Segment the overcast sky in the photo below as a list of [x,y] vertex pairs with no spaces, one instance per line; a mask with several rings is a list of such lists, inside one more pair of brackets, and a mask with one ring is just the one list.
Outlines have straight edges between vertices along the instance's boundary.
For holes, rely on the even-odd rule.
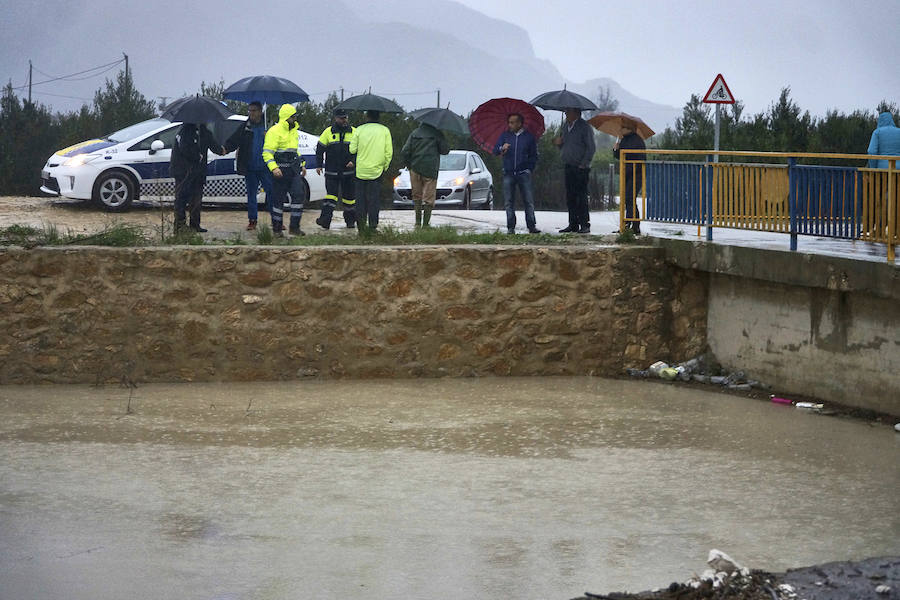
[[[641,99],[681,108],[693,93],[704,94],[718,73],[722,73],[734,96],[746,104],[745,116],[765,110],[776,99],[782,87],[791,86],[793,100],[814,115],[823,116],[827,109],[872,111],[882,98],[900,104],[900,0],[638,0],[630,2],[619,0],[457,0],[471,8],[522,27],[530,37],[537,57],[550,61],[564,77],[576,82],[607,76]],[[27,79],[28,59],[35,59],[35,81],[114,61],[127,49],[137,70],[136,83],[150,98],[193,91],[201,78],[212,80],[227,71],[234,39],[216,40],[221,28],[204,23],[197,33],[212,40],[199,56],[184,56],[196,73],[195,78],[166,86],[150,77],[173,67],[171,61],[158,59],[163,50],[172,45],[175,27],[184,20],[168,15],[179,11],[152,5],[173,27],[154,34],[152,26],[140,27],[143,3],[125,2],[43,0],[40,4],[16,0],[0,0],[0,74],[20,87]],[[113,64],[110,71],[93,71],[83,77],[36,88],[37,99],[59,109],[74,110],[122,66]],[[423,27],[440,28],[450,34],[466,31],[464,22],[451,19],[454,7],[444,7],[441,16],[423,20],[421,11],[386,11],[387,19],[410,19]],[[328,66],[327,48],[308,47],[311,35],[304,36],[304,10],[310,20],[314,8],[300,6],[294,15],[297,46],[305,60]],[[268,28],[273,6],[264,2],[250,21]],[[404,53],[402,43],[396,44],[398,65],[415,59],[415,53]],[[365,0],[345,0],[357,12],[371,5]],[[244,12],[224,16],[229,22],[244,19]],[[318,12],[328,11],[329,4],[318,4]],[[96,36],[85,40],[85,33],[96,29]],[[409,86],[417,90],[424,84],[410,81]],[[337,21],[344,15],[336,9]]]
[[816,0],[800,1],[770,0],[642,0],[624,3],[620,0],[568,0],[560,3],[543,0],[459,0],[470,7],[517,24],[529,32],[537,56],[552,61],[565,77],[580,81],[595,77],[610,77],[640,97],[681,108],[693,93],[704,94],[718,73],[722,73],[735,97],[745,102],[747,113],[763,112],[786,85],[791,87],[791,97],[804,109],[821,116],[830,108],[848,111],[858,108],[873,110],[881,98],[900,103],[900,0]]

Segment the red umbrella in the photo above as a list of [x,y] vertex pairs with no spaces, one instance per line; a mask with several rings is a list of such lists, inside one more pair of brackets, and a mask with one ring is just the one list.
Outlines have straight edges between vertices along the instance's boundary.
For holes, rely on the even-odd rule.
[[469,127],[472,138],[486,151],[491,152],[500,136],[507,128],[508,116],[513,113],[520,113],[525,119],[524,128],[538,139],[545,131],[545,125],[543,115],[532,105],[522,100],[511,98],[496,98],[487,101],[476,108],[469,118]]

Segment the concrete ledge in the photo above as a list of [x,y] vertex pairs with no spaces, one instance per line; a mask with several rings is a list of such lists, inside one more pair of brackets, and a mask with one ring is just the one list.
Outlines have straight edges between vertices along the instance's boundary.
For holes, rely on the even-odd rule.
[[753,279],[794,286],[810,287],[849,292],[859,292],[886,299],[900,300],[900,267],[888,263],[797,252],[772,250],[726,245],[706,242],[668,239],[658,239],[657,243],[664,251],[668,262],[681,268]]

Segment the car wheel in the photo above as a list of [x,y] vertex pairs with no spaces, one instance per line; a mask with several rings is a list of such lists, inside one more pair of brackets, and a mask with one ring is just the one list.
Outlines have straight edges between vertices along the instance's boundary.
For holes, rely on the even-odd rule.
[[466,190],[464,194],[463,205],[464,210],[471,210],[471,187],[469,186]]
[[110,170],[100,175],[95,183],[92,196],[94,201],[108,211],[113,212],[121,212],[129,209],[136,196],[137,185],[131,175],[123,171],[117,170]]
[[308,182],[304,177],[303,182],[304,189],[305,199],[304,205],[307,206],[311,203],[312,199],[311,198],[311,192],[310,187]]
[[493,189],[494,188],[490,187],[487,194],[486,199],[482,207],[485,210],[494,210]]

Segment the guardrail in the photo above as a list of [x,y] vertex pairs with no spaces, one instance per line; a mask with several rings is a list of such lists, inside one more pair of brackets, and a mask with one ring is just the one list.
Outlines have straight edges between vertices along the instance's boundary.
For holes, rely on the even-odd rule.
[[[712,240],[715,227],[786,233],[790,236],[790,249],[796,251],[798,235],[869,241],[886,244],[888,261],[894,262],[900,217],[898,156],[877,156],[852,154],[792,153],[648,149],[620,151],[620,231],[630,222],[650,221],[690,225],[707,228],[707,239]],[[888,160],[887,170],[848,166],[847,162],[870,159]],[[634,210],[631,217],[626,217],[626,203],[630,200]],[[719,157],[728,158],[731,162],[718,162]],[[810,160],[827,164],[807,164]]]

